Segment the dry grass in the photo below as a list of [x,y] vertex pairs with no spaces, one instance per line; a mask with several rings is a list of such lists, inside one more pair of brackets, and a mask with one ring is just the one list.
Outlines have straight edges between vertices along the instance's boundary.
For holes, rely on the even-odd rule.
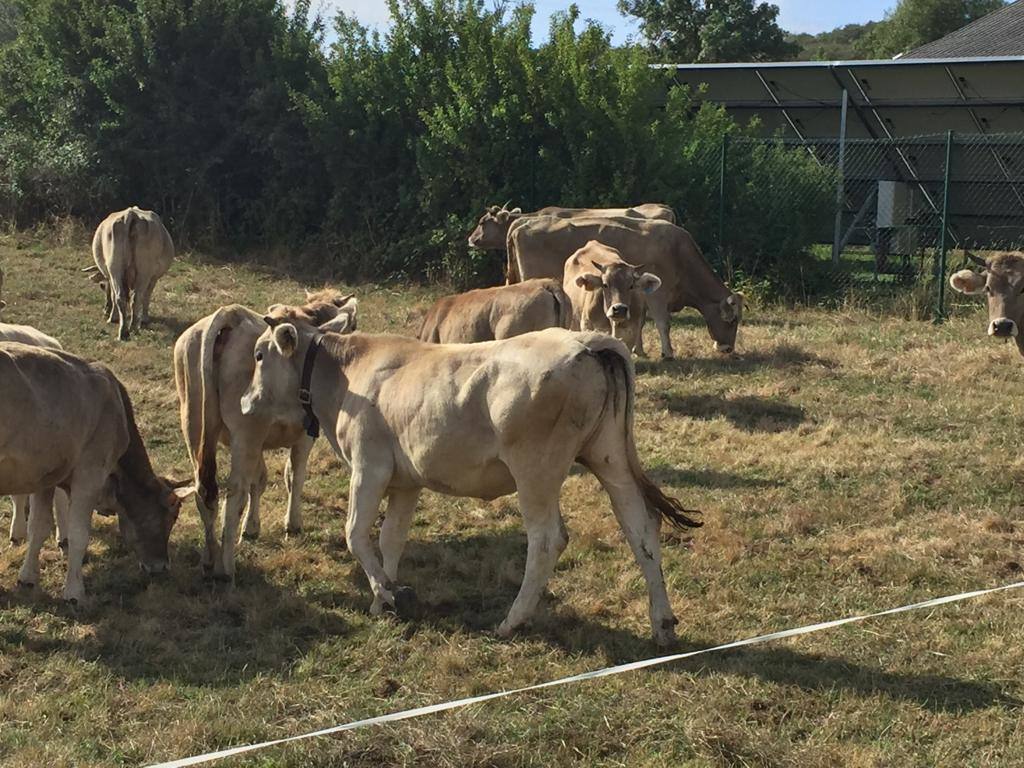
[[[173,576],[148,586],[107,521],[97,520],[87,577],[94,602],[76,613],[56,601],[64,570],[54,550],[46,550],[41,593],[27,596],[13,588],[24,548],[0,547],[0,761],[4,766],[133,765],[297,732],[452,697],[517,686],[651,654],[642,579],[592,478],[571,475],[562,498],[573,537],[534,629],[506,643],[490,633],[515,596],[526,551],[513,500],[486,503],[425,494],[403,571],[420,596],[422,618],[408,624],[369,618],[366,581],[341,544],[347,472],[321,443],[312,462],[306,496],[307,532],[300,541],[284,540],[281,456],[274,456],[261,541],[240,547],[237,588],[229,592],[203,581],[199,567],[200,533],[194,511],[184,512],[172,539]],[[752,310],[741,339],[742,359],[719,359],[695,316],[680,316],[673,330],[679,361],[640,364],[638,434],[642,457],[657,478],[689,505],[706,509],[706,527],[684,537],[666,535],[666,575],[688,648],[1020,578],[1024,527],[1020,496],[1024,467],[1018,448],[1024,405],[1016,387],[1023,365],[1014,349],[984,340],[980,310],[940,327],[847,312]],[[924,614],[914,614],[380,728],[277,748],[228,763],[253,766],[534,765],[768,766],[1017,765],[1024,763],[1021,597],[1010,593]],[[0,238],[8,321],[32,323],[60,338],[70,350],[110,363],[130,388],[157,469],[178,476],[190,472],[178,429],[170,362],[172,341],[189,323],[223,303],[238,301],[255,307],[302,298],[301,284],[267,272],[184,256],[156,290],[153,326],[125,345],[100,321],[102,296],[77,273],[88,254],[80,232],[55,238],[13,234]],[[362,285],[360,328],[408,331],[433,293]]]

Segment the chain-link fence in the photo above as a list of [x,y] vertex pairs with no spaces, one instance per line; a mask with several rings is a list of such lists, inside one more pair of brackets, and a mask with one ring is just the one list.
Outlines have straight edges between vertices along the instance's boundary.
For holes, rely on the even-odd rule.
[[703,239],[725,273],[747,277],[768,275],[777,290],[799,299],[818,300],[861,294],[884,299],[915,297],[921,314],[944,316],[946,276],[964,260],[963,249],[977,251],[1019,249],[1024,243],[1024,134],[992,135],[951,133],[891,139],[809,140],[730,138],[723,143],[719,157],[706,160],[718,173],[718,212],[714,224],[704,215]]

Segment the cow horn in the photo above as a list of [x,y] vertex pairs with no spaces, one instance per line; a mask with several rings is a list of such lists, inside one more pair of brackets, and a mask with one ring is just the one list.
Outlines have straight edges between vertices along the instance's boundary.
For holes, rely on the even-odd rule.
[[334,304],[338,307],[342,307],[346,305],[349,301],[355,297],[355,294],[348,294],[334,300]]
[[646,266],[646,264],[642,264],[638,265],[632,266],[636,273],[641,274],[644,270]]
[[96,265],[91,265],[81,269],[81,272],[86,273],[98,272],[100,268]]
[[510,198],[506,203],[502,205],[502,210],[508,210],[508,206],[511,204],[512,198]]
[[606,267],[592,260],[590,260],[591,265],[601,273],[603,274],[606,270]]
[[986,269],[990,268],[988,262],[965,249],[965,255],[967,259],[977,265]]

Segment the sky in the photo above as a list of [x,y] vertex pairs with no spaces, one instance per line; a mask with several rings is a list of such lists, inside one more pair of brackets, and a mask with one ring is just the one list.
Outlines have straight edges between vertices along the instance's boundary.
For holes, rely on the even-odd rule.
[[[772,0],[780,9],[779,22],[783,29],[793,32],[817,33],[850,23],[858,23],[883,19],[885,11],[896,5],[896,0]],[[618,13],[615,0],[576,0],[583,17],[596,20],[613,31],[613,40],[619,44],[637,32],[635,23]],[[382,0],[320,0],[319,5],[329,16],[336,10],[343,10],[354,15],[368,25],[381,25],[387,21],[386,3]],[[534,37],[541,40],[545,37],[550,15],[567,7],[572,0],[533,0],[537,13],[534,22]],[[315,9],[319,4],[313,0]]]

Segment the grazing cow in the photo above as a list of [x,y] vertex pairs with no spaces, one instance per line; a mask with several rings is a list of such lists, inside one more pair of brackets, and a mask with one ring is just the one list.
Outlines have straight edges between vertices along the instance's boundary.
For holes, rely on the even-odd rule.
[[418,335],[421,341],[436,343],[470,343],[503,339],[551,327],[568,327],[569,301],[558,282],[550,279],[524,281],[519,284],[480,289],[441,298],[428,310]]
[[106,295],[105,314],[108,322],[119,324],[119,339],[127,340],[131,331],[148,322],[151,296],[157,280],[167,272],[175,255],[173,243],[159,216],[154,212],[133,207],[110,214],[98,227],[92,241],[92,253],[95,264],[82,270],[104,288]]
[[660,288],[661,280],[656,276],[645,271],[643,266],[634,266],[625,262],[617,251],[596,241],[591,241],[571,256],[565,263],[563,287],[572,307],[571,331],[597,331],[609,334],[622,341],[629,349],[634,349],[640,340],[646,309],[646,296]]
[[[0,342],[17,342],[31,346],[59,350],[63,349],[60,343],[55,339],[30,326],[11,324],[0,322]],[[12,517],[9,536],[12,543],[21,543],[26,539],[28,531],[29,495],[15,495],[11,497],[12,503]],[[66,514],[68,506],[67,494],[58,489],[54,496],[57,508],[57,539],[62,547],[67,547],[64,535],[66,528]]]
[[[598,477],[611,499],[613,510],[646,580],[654,638],[662,644],[673,640],[675,622],[661,570],[659,532],[661,517],[678,526],[698,525],[648,478],[640,465],[633,437],[634,373],[629,351],[614,337],[550,329],[500,341],[461,345],[434,345],[396,336],[320,334],[316,329],[284,323],[267,328],[256,345],[254,378],[242,401],[243,413],[290,420],[300,419],[306,402],[338,455],[351,465],[347,544],[367,575],[373,594],[371,614],[379,614],[387,606],[399,609],[410,593],[395,589],[399,563],[420,492],[425,488],[450,495],[491,499],[517,491],[528,538],[526,570],[519,594],[498,631],[504,637],[530,619],[569,537],[559,509],[559,492],[574,462],[580,462]],[[384,496],[389,503],[379,532],[383,566],[369,538]]]
[[[182,430],[195,473],[198,510],[203,524],[206,548],[201,562],[215,577],[230,580],[234,572],[234,552],[242,510],[249,504],[243,530],[246,538],[257,538],[260,529],[259,504],[268,476],[262,453],[267,449],[290,448],[285,477],[289,496],[285,530],[292,535],[301,531],[301,498],[306,466],[313,441],[303,428],[303,419],[287,420],[243,416],[238,405],[252,375],[254,343],[266,327],[264,317],[238,304],[221,308],[192,325],[178,337],[174,349],[174,365]],[[328,291],[307,295],[307,304],[301,307],[274,305],[267,311],[270,317],[342,331],[354,330],[357,304],[353,298]],[[231,462],[223,515],[222,543],[218,543],[214,529],[218,495],[216,455],[218,440],[230,448]]]
[[627,208],[568,208],[549,206],[532,213],[523,213],[520,208],[508,210],[507,206],[491,206],[479,220],[477,226],[469,237],[468,243],[470,247],[485,250],[505,250],[509,231],[513,224],[525,218],[540,216],[550,216],[556,218],[592,218],[621,217],[641,219],[659,219],[675,224],[676,220],[675,212],[668,206],[655,203],[647,203]]
[[[733,293],[714,272],[690,234],[684,229],[664,221],[620,218],[586,219],[561,219],[538,217],[524,220],[509,233],[508,269],[510,282],[533,278],[548,277],[562,279],[567,257],[593,240],[617,250],[627,262],[645,264],[648,271],[661,279],[661,288],[647,297],[648,310],[659,331],[662,357],[671,358],[673,354],[669,332],[669,314],[685,307],[696,308],[705,319],[716,350],[725,354],[733,351],[743,307],[743,294]],[[637,354],[643,354],[642,346],[638,346]]]
[[192,492],[155,475],[137,427],[130,398],[120,381],[104,365],[88,362],[69,353],[12,342],[0,342],[0,494],[31,494],[27,551],[18,582],[29,587],[39,582],[39,551],[53,524],[51,514],[55,486],[67,490],[70,500],[67,523],[68,565],[63,598],[76,603],[85,596],[82,568],[93,510],[118,515],[124,536],[134,544],[144,570],[154,575],[168,568],[168,540],[183,498]]
[[1024,338],[1020,332],[1024,322],[1024,255],[1023,251],[1001,253],[984,260],[972,254],[967,254],[970,259],[983,269],[980,273],[967,269],[956,272],[950,278],[950,284],[958,291],[969,295],[986,293],[989,312],[988,335],[997,338],[1014,339],[1020,353],[1024,356]]

